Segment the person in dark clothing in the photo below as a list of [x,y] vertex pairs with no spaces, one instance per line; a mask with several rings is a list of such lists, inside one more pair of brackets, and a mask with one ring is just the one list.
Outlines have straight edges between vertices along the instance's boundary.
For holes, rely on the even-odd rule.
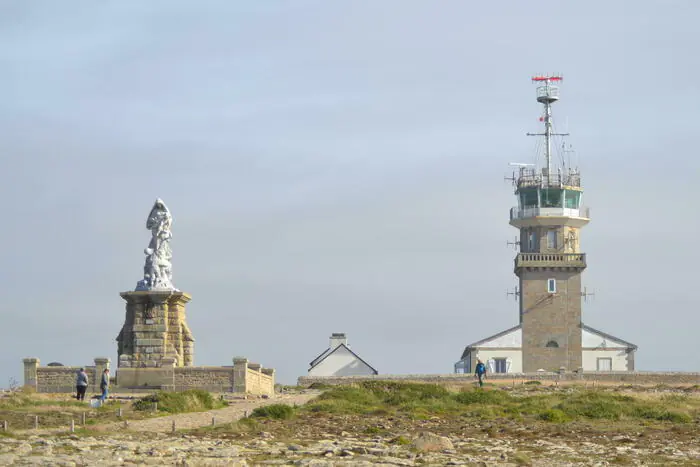
[[479,385],[481,387],[483,387],[483,380],[485,379],[486,373],[486,367],[480,359],[477,359],[477,364],[475,368],[475,375],[478,379]]
[[109,380],[110,380],[109,373],[109,369],[105,369],[103,372],[100,385],[100,388],[102,392],[100,399],[103,403],[107,398],[108,396]]
[[89,383],[88,376],[83,368],[79,368],[81,369],[77,372],[76,381],[76,391],[77,393],[76,398],[80,401],[84,400],[86,391]]

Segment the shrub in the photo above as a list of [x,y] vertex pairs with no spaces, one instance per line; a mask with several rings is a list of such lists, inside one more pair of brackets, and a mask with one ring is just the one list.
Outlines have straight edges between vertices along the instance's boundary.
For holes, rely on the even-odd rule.
[[547,409],[539,414],[538,418],[542,420],[557,423],[562,423],[568,421],[569,417],[562,410],[556,409]]
[[223,401],[215,400],[209,392],[201,390],[194,389],[181,392],[167,392],[161,391],[144,397],[134,402],[133,406],[135,410],[151,410],[156,402],[158,411],[170,413],[180,413],[209,410],[221,407],[226,405]]
[[530,380],[525,382],[524,381],[524,385],[540,385],[542,384],[541,381],[537,380]]
[[291,406],[284,404],[274,404],[255,408],[250,416],[258,418],[285,419],[291,419],[295,414],[295,409]]

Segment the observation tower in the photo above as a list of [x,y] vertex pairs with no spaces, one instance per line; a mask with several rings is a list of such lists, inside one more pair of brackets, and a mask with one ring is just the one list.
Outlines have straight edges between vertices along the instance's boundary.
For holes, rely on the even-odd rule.
[[565,148],[554,158],[554,137],[569,135],[555,132],[552,116],[552,107],[559,99],[559,85],[563,77],[556,75],[532,77],[536,86],[536,100],[543,106],[543,132],[527,135],[539,137],[536,163],[511,163],[518,168],[511,178],[518,204],[510,210],[510,224],[518,229],[520,234],[512,244],[519,249],[514,261],[514,270],[520,284],[511,294],[519,301],[519,323],[513,327],[467,345],[454,366],[455,373],[472,373],[479,359],[485,362],[492,374],[576,371],[590,372],[633,371],[636,345],[582,323],[582,302],[589,294],[581,286],[581,274],[586,268],[586,255],[580,249],[580,231],[590,220],[589,209],[582,205],[583,192],[580,171],[567,161]]
[[537,84],[536,99],[543,107],[543,132],[527,134],[543,138],[543,160],[541,164],[521,164],[513,179],[518,205],[510,210],[510,224],[520,230],[519,251],[515,258],[515,273],[519,279],[518,295],[522,340],[523,372],[564,368],[569,372],[582,366],[582,298],[581,275],[586,267],[586,255],[580,249],[580,231],[590,220],[589,209],[581,204],[583,193],[580,170],[567,166],[564,160],[554,161],[552,155],[552,137],[568,135],[554,132],[551,106],[559,100],[559,86],[562,76],[533,76],[532,81]]

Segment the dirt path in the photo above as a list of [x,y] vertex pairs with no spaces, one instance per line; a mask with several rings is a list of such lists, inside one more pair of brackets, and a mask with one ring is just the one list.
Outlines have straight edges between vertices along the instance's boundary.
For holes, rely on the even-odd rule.
[[174,420],[176,430],[196,428],[206,426],[211,426],[213,417],[216,425],[233,422],[243,418],[246,413],[250,414],[255,408],[272,404],[302,405],[319,395],[321,391],[309,391],[302,394],[288,394],[276,395],[268,399],[262,399],[244,400],[240,399],[229,401],[230,405],[224,408],[202,412],[186,413],[128,422],[126,429],[124,422],[114,422],[91,427],[91,429],[102,431],[114,431],[127,429],[131,431],[148,432],[172,432]]

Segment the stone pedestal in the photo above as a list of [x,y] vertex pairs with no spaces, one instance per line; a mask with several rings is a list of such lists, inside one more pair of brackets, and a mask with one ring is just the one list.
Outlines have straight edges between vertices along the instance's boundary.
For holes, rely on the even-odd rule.
[[168,366],[172,365],[172,358],[176,367],[193,366],[194,350],[194,339],[186,323],[185,306],[191,299],[190,295],[177,291],[131,291],[120,293],[121,297],[126,301],[126,315],[125,322],[117,338],[119,359],[118,368],[155,368],[163,366],[164,358]]

